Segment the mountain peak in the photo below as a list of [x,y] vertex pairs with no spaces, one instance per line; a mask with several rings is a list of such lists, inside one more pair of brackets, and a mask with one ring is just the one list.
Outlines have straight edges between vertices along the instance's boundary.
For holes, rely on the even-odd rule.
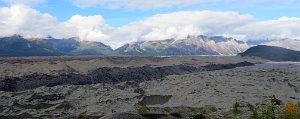
[[8,36],[3,38],[16,39],[23,39],[23,36],[22,36],[18,34],[13,34],[15,35]]
[[69,37],[71,38],[67,38],[71,40],[82,41],[79,37]]
[[49,35],[44,38],[46,39],[56,39],[50,35]]

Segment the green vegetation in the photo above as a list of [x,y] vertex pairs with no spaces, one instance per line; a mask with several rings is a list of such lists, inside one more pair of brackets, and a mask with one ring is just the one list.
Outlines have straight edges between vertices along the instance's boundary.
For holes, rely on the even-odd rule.
[[139,106],[137,109],[138,114],[139,114],[147,118],[152,119],[158,119],[158,118],[167,116],[168,115],[164,114],[150,113],[150,112],[149,108],[146,106]]
[[173,112],[169,114],[172,116],[178,118],[182,118],[183,116],[178,112]]
[[206,116],[203,114],[197,113],[193,113],[195,114],[190,114],[188,118],[189,119],[206,119]]
[[247,104],[249,105],[247,105],[250,110],[252,114],[251,113],[250,119],[274,119],[278,117],[279,107],[280,106],[270,103],[265,106],[261,107],[256,107],[253,105],[249,103]]
[[139,106],[137,109],[138,114],[142,114],[140,115],[145,114],[149,113],[149,108],[146,106]]
[[240,109],[240,105],[237,101],[236,104],[235,102],[233,106],[233,110],[232,110],[234,115],[234,119],[240,119],[241,117],[241,115],[240,115],[242,111]]
[[281,106],[271,103],[269,103],[265,105],[254,105],[250,103],[246,104],[247,105],[242,105],[238,102],[235,102],[232,107],[232,108],[229,112],[225,113],[218,116],[216,112],[217,110],[215,107],[211,106],[206,107],[202,108],[187,108],[188,112],[172,112],[172,108],[166,108],[168,114],[163,114],[151,113],[151,111],[148,107],[144,106],[140,106],[137,110],[139,114],[149,119],[159,119],[162,117],[182,118],[193,119],[300,119],[300,101],[296,103],[291,102],[287,102],[286,104]]

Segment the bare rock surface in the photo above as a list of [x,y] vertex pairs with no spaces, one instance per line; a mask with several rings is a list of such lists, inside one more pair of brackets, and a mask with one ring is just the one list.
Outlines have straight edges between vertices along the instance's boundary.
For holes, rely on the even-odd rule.
[[164,78],[165,76],[172,75],[177,75],[194,72],[203,71],[209,71],[227,69],[246,66],[251,66],[255,64],[248,62],[244,61],[246,62],[242,62],[234,64],[212,64],[198,68],[196,67],[185,65],[179,65],[159,67],[155,67],[145,66],[141,67],[117,68],[118,67],[111,68],[103,67],[90,72],[86,75],[75,74],[73,73],[56,75],[38,74],[37,73],[29,75],[21,76],[22,77],[5,78],[4,80],[0,80],[0,91],[19,91],[23,90],[34,89],[43,86],[51,87],[61,85],[65,85],[69,84],[74,85],[85,85],[101,83],[108,83],[112,84],[129,81],[133,81],[140,82]]
[[187,56],[183,57],[35,57],[13,58],[0,58],[0,80],[6,77],[18,77],[26,75],[35,74],[33,73],[52,75],[57,75],[67,73],[86,74],[91,71],[104,67],[111,67],[109,68],[116,67],[122,68],[131,67],[139,67],[146,66],[157,67],[177,65],[186,64],[190,64],[197,67],[199,66],[203,66],[214,63],[215,64],[223,64],[236,63],[244,61],[255,62],[265,62],[265,60],[249,58],[247,59],[238,57],[216,56],[217,57],[211,56]]
[[[237,101],[243,105],[249,102],[256,104],[267,104],[274,95],[285,103],[288,101],[296,101],[300,100],[300,67],[299,63],[266,63],[262,60],[248,59],[241,59],[233,57],[220,59],[220,57],[215,57],[216,59],[210,57],[193,58],[188,57],[186,60],[179,58],[180,61],[174,61],[170,63],[172,58],[152,59],[150,66],[145,65],[141,65],[141,59],[137,59],[140,64],[129,66],[127,61],[126,63],[116,60],[119,64],[128,65],[124,67],[119,66],[124,69],[130,68],[147,67],[151,69],[160,68],[165,66],[177,66],[181,64],[188,66],[196,67],[197,71],[180,73],[171,73],[160,78],[153,80],[145,80],[141,81],[129,80],[113,83],[108,83],[104,82],[79,85],[71,84],[47,86],[45,85],[25,90],[17,90],[13,92],[4,91],[0,91],[0,118],[52,118],[69,117],[83,115],[90,118],[114,117],[123,112],[136,113],[139,105],[145,105],[154,112],[162,112],[167,113],[171,110],[176,112],[185,111],[191,108],[210,107],[216,107],[215,112],[221,115],[225,112],[231,109],[233,103]],[[232,64],[245,61],[262,62],[253,66],[241,67],[232,67]],[[96,71],[103,72],[102,67],[98,67],[93,70],[91,70],[86,73],[74,73],[77,75],[85,75],[90,72]],[[9,64],[18,67],[31,64]],[[161,62],[170,62],[164,65],[157,65]],[[34,80],[44,80],[43,76]],[[46,74],[47,70],[44,75],[56,76],[61,74],[54,75]],[[198,70],[202,68],[210,69],[208,70]],[[8,66],[1,70],[10,69]],[[21,77],[28,73],[23,72]],[[228,64],[226,65],[213,65],[215,64]],[[21,87],[23,83],[18,83]],[[179,60],[174,57],[173,60]],[[74,68],[77,72],[79,69]],[[123,74],[119,72],[115,74]],[[39,75],[39,72],[34,75]],[[172,67],[172,70],[176,69]]]

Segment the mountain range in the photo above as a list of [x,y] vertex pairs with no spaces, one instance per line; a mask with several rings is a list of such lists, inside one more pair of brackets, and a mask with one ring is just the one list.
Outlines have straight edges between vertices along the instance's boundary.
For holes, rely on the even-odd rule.
[[201,35],[199,36],[188,36],[187,38],[183,39],[171,39],[155,41],[146,41],[130,43],[123,46],[115,50],[118,54],[133,55],[144,55],[159,56],[180,55],[236,55],[236,54],[244,51],[248,48],[249,48],[247,44],[241,41],[232,38],[228,38],[220,36],[209,37]]
[[12,35],[14,36],[0,38],[0,57],[17,56],[57,56],[68,55],[72,56],[77,55],[110,55],[114,52],[113,51],[110,47],[102,43],[98,42],[85,41],[81,41],[77,38],[60,39],[56,39],[50,36],[46,38],[42,39],[43,38],[38,38],[26,39],[19,35]]
[[12,35],[14,36],[0,38],[0,57],[19,56],[61,56],[65,55],[69,56],[84,55],[94,55],[107,56],[116,55],[145,56],[165,56],[188,55],[236,55],[247,50],[249,48],[254,46],[261,45],[277,46],[294,50],[300,51],[300,40],[292,39],[268,40],[261,40],[249,41],[245,42],[233,38],[229,38],[221,36],[206,36],[202,35],[196,36],[188,36],[182,39],[168,39],[164,40],[142,41],[134,42],[125,44],[121,47],[114,50],[111,47],[100,42],[88,41],[83,41],[76,37],[64,39],[57,39],[50,36],[43,38],[25,38],[19,35]]

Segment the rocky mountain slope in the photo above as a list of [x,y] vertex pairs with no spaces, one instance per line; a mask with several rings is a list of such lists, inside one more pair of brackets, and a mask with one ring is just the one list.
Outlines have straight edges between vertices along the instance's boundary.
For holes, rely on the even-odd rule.
[[244,57],[247,56],[254,56],[259,57],[270,60],[275,61],[300,61],[300,51],[289,50],[289,49],[273,46],[260,45],[250,48],[246,51],[242,53],[239,54]]
[[131,55],[151,55],[158,56],[179,55],[235,55],[238,53],[245,51],[245,50],[250,47],[245,43],[232,38],[227,38],[220,36],[209,37],[201,35],[199,36],[188,36],[187,38],[183,39],[170,39],[158,41],[146,41],[130,43],[125,45],[124,46],[117,49],[116,52],[120,54]]

